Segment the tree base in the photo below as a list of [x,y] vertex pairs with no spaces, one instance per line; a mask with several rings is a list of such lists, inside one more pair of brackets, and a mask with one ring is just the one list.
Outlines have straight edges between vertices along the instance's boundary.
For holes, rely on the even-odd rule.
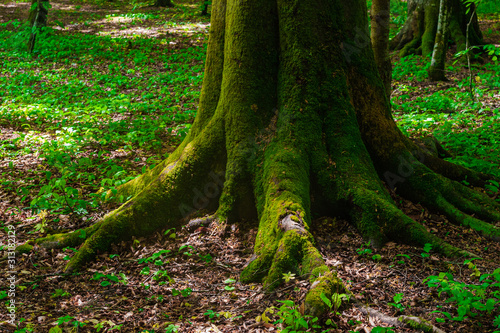
[[[457,182],[466,178],[473,185],[484,183],[489,177],[444,161],[403,136],[392,119],[388,102],[369,45],[346,58],[344,50],[344,35],[330,32],[345,29],[346,40],[356,33],[354,27],[366,27],[366,7],[360,0],[357,7],[342,1],[299,0],[290,2],[260,0],[228,2],[222,0],[214,4],[206,70],[197,118],[185,140],[171,156],[153,169],[118,189],[118,195],[132,198],[91,227],[65,235],[55,235],[35,241],[38,245],[53,248],[84,243],[66,266],[67,271],[80,269],[100,252],[108,251],[112,245],[138,237],[144,237],[164,228],[180,227],[195,217],[207,214],[223,222],[238,223],[258,217],[259,229],[254,249],[255,256],[240,275],[243,282],[258,281],[271,291],[283,282],[283,275],[291,272],[310,280],[312,287],[305,299],[305,310],[314,315],[326,309],[320,295],[329,296],[344,289],[343,284],[326,265],[310,231],[316,216],[346,217],[372,246],[380,247],[390,240],[423,246],[429,242],[435,251],[451,256],[466,256],[470,254],[443,241],[399,210],[384,185],[406,197],[443,213],[453,222],[473,229],[492,239],[500,239],[499,229],[487,222],[500,221],[500,205],[493,200]],[[353,25],[334,27],[329,23],[340,21],[338,12],[349,13],[357,20]],[[329,13],[329,21],[317,16]]]
[[[393,50],[399,50],[399,55],[402,57],[412,54],[418,54],[426,56],[431,54],[433,50],[436,36],[439,11],[439,0],[423,0],[409,2],[408,18],[401,30],[390,42],[390,48]],[[468,45],[474,46],[483,44],[483,40],[474,6],[472,4],[469,12],[460,0],[450,0],[451,12],[449,17],[448,32],[448,36],[457,45],[457,52],[466,50],[468,35]]]

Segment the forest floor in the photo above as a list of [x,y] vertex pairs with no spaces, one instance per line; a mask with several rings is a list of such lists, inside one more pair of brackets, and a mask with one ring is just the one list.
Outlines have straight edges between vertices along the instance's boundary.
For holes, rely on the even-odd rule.
[[[97,3],[62,0],[51,1],[49,20],[51,35],[40,38],[38,49],[32,57],[20,51],[18,39],[26,40],[10,20],[26,20],[29,3],[4,1],[0,6],[0,60],[5,66],[0,72],[0,195],[1,249],[7,254],[10,230],[15,230],[15,241],[19,244],[42,235],[76,229],[89,225],[117,206],[110,203],[101,203],[94,193],[100,188],[110,189],[139,174],[171,152],[187,132],[194,117],[202,78],[209,19],[198,16],[199,2],[185,1],[171,9],[144,8],[140,2],[125,6],[113,2]],[[62,269],[76,249],[48,250],[41,248],[16,258],[13,269],[2,261],[0,332],[267,332],[280,330],[279,312],[284,300],[293,300],[299,310],[310,283],[298,276],[283,277],[286,283],[270,294],[259,284],[243,284],[238,281],[241,270],[252,255],[257,223],[238,226],[214,223],[194,229],[164,230],[151,237],[115,245],[112,251],[100,255],[80,273],[64,274]],[[347,221],[318,218],[313,231],[317,244],[326,261],[360,302],[390,316],[406,315],[424,318],[446,332],[493,332],[499,311],[499,287],[479,288],[500,265],[500,245],[484,238],[475,232],[449,223],[446,218],[392,194],[395,200],[405,213],[448,242],[476,254],[482,259],[470,261],[447,258],[426,249],[391,243],[379,250],[371,248]],[[456,162],[498,175],[500,106],[498,64],[486,58],[474,65],[472,73],[461,63],[449,66],[449,82],[439,83],[425,81],[426,58],[410,57],[402,60],[395,56],[393,95],[394,113],[403,131],[411,135],[433,133],[455,156]],[[375,317],[368,317],[350,303],[342,302],[341,306],[318,320],[316,332],[369,332],[374,328],[387,326]],[[449,300],[451,294],[429,286],[428,278],[442,274],[442,278],[471,308],[458,320],[458,303]],[[484,16],[481,23],[488,44],[500,44],[500,25],[498,15]],[[495,302],[492,311],[481,311],[470,304],[486,304],[489,297]],[[15,299],[15,325],[9,323],[7,306]],[[15,296],[11,296],[7,276],[15,277]],[[414,332],[409,328],[396,328],[394,332]],[[473,91],[468,90],[471,76]]]

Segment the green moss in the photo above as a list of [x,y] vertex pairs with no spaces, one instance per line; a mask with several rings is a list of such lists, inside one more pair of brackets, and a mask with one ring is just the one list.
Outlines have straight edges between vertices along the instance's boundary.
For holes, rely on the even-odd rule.
[[315,282],[312,287],[307,294],[305,300],[305,312],[313,317],[319,316],[329,310],[328,306],[325,303],[321,298],[321,294],[324,294],[329,300],[334,293],[341,293],[346,289],[343,285],[341,280],[335,275],[337,274],[330,271],[326,271],[324,275],[320,276]]
[[20,254],[28,253],[32,251],[33,247],[34,246],[29,243],[31,242],[28,242],[24,244],[16,247],[15,251]]
[[398,319],[399,321],[404,323],[411,328],[418,331],[422,331],[427,333],[431,333],[434,332],[434,327],[431,323],[426,320],[422,318],[416,318],[404,316],[400,316]]

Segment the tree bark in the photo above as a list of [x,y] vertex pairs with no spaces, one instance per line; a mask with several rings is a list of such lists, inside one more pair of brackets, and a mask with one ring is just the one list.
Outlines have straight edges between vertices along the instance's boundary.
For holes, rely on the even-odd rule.
[[449,0],[440,0],[440,4],[438,24],[437,29],[434,47],[432,55],[431,63],[430,67],[428,71],[430,80],[435,81],[442,81],[446,80],[445,73],[446,52],[448,43],[447,42],[447,35],[450,15],[450,11]]
[[[439,17],[439,10],[440,0],[408,0],[408,18],[401,30],[390,42],[390,48],[394,50],[400,50],[400,55],[405,56],[409,54],[415,54],[430,55],[434,47]],[[450,19],[447,31],[450,38],[457,46],[457,51],[461,51],[465,50],[466,44],[466,38],[468,38],[471,45],[483,45],[481,31],[480,31],[474,4],[471,4],[469,12],[461,0],[449,0]],[[467,36],[467,24],[472,23]]]
[[372,0],[371,17],[371,41],[375,59],[380,75],[385,87],[387,96],[389,99],[392,91],[391,87],[392,75],[392,66],[389,51],[390,12],[390,0]]
[[310,229],[316,216],[345,216],[373,246],[381,247],[388,239],[418,245],[432,243],[434,249],[450,256],[467,254],[436,237],[397,208],[383,182],[400,193],[448,216],[449,220],[473,229],[490,238],[500,239],[499,230],[488,222],[500,220],[500,205],[485,195],[468,188],[458,182],[466,178],[469,183],[479,186],[491,177],[449,163],[415,145],[400,132],[392,118],[389,103],[376,66],[369,39],[365,0],[219,0],[214,2],[204,78],[197,117],[187,137],[172,155],[152,170],[119,188],[118,193],[132,198],[91,227],[68,234],[54,235],[34,241],[39,245],[54,249],[84,243],[67,265],[66,270],[80,269],[100,251],[107,251],[111,245],[136,237],[146,236],[162,228],[179,227],[200,214],[206,214],[228,223],[242,223],[258,217],[259,227],[253,257],[241,274],[241,282],[260,281],[271,290],[282,282],[283,273],[292,272],[311,280],[311,288],[305,299],[305,310],[313,316],[327,309],[320,294],[328,297],[344,288],[341,280],[329,269],[315,245]]

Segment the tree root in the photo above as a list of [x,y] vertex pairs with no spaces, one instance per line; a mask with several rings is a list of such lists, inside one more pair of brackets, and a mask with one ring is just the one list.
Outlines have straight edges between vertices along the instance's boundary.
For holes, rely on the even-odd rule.
[[396,317],[389,316],[382,313],[363,304],[358,301],[353,302],[358,309],[364,314],[368,316],[373,317],[378,319],[384,323],[394,327],[403,327],[405,326],[410,328],[428,333],[445,333],[444,331],[431,324],[431,323],[423,319],[416,317],[405,316],[403,315]]
[[440,212],[447,216],[452,223],[470,228],[480,233],[485,237],[496,241],[500,241],[500,229],[492,224],[484,221],[496,222],[500,221],[500,205],[486,195],[471,189],[457,182],[445,178],[433,172],[425,167],[416,165],[413,173],[399,190],[403,196],[415,201],[421,202],[425,206],[435,211]]

